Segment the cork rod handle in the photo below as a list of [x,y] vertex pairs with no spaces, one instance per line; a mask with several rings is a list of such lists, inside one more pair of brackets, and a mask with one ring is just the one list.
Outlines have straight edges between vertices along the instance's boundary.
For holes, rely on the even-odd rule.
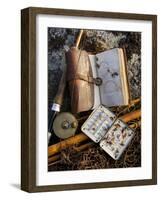
[[66,69],[64,69],[61,79],[59,85],[57,93],[54,100],[54,103],[59,104],[61,106],[63,102],[64,91],[66,86]]

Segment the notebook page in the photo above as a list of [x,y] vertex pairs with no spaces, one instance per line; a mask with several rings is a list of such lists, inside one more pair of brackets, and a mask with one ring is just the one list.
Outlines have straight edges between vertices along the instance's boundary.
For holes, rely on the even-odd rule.
[[119,49],[117,48],[109,50],[108,50],[98,54],[96,54],[96,60],[97,64],[101,67],[98,68],[97,66],[97,71],[98,77],[100,77],[101,78],[103,82],[102,85],[98,86],[100,87],[100,91],[101,103],[106,106],[110,107],[111,106],[115,106],[124,105],[124,100],[122,90],[121,82],[120,69],[119,54]]

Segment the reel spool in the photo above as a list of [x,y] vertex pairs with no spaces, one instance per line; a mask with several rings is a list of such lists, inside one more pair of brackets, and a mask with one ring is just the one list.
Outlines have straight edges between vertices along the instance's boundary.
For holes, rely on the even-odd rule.
[[78,122],[76,118],[71,113],[67,112],[63,112],[59,114],[58,114],[54,121],[53,125],[53,129],[56,136],[62,139],[64,139],[68,138],[72,136],[74,136],[75,133],[78,126]]

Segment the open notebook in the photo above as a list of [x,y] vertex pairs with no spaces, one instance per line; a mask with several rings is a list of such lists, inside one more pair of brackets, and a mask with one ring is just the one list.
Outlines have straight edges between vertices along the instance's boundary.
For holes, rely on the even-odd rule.
[[124,105],[128,105],[130,99],[126,69],[126,57],[123,49],[117,48],[111,49],[98,54],[92,55],[88,53],[84,50],[80,50],[73,47],[66,53],[67,67],[67,79],[70,91],[71,97],[71,107],[73,113],[77,113],[93,109],[99,105],[102,104],[107,107]]
[[126,69],[126,64],[125,57],[123,49],[119,48],[113,48],[115,49],[108,50],[101,53],[99,53],[95,55],[90,55],[89,53],[89,57],[92,69],[93,75],[94,78],[98,77],[101,78],[102,82],[101,86],[94,85],[94,103],[93,108],[97,107],[98,105],[102,104],[108,107],[115,106],[123,105],[127,105],[129,102],[130,97],[129,93],[127,76]]

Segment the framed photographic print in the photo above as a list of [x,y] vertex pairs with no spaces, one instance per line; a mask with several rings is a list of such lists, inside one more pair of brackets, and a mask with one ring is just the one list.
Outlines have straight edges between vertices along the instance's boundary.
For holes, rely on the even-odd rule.
[[21,189],[30,192],[84,189],[131,186],[157,184],[157,15],[87,11],[29,7],[21,11],[21,69],[22,73],[21,92],[21,108],[22,112],[21,123]]

